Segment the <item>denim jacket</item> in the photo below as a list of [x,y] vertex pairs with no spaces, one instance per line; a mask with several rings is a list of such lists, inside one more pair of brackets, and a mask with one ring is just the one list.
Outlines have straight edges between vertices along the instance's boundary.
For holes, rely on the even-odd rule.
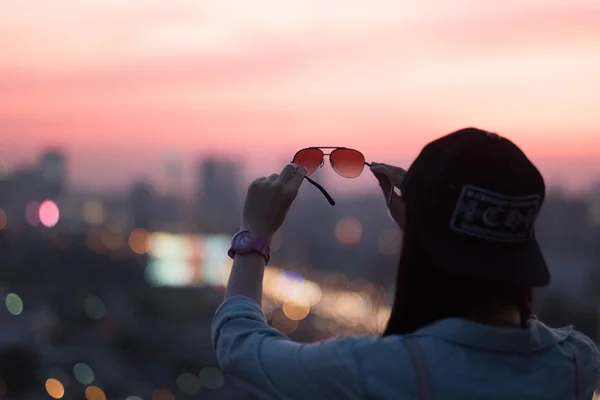
[[[228,299],[217,310],[212,323],[213,344],[220,364],[225,373],[261,399],[281,400],[354,399],[386,400],[407,399],[423,399],[423,380],[415,372],[415,363],[407,343],[408,336],[355,336],[332,339],[310,344],[295,343],[279,331],[269,326],[259,305],[248,297],[236,296]],[[570,327],[552,329],[536,320],[531,320],[528,329],[494,327],[456,318],[450,318],[436,322],[409,335],[411,342],[417,343],[421,351],[421,375],[426,374],[426,386],[432,399],[499,399],[506,400],[557,399],[591,399],[600,379],[600,355],[597,348],[589,338]],[[577,397],[577,374],[583,384]]]

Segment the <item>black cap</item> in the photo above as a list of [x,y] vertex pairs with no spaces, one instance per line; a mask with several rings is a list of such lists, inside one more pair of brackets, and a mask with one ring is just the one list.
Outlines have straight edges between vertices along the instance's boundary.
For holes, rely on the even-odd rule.
[[421,152],[408,171],[401,189],[409,217],[419,236],[422,245],[434,262],[442,268],[461,275],[495,281],[534,286],[549,285],[550,279],[548,268],[535,237],[535,221],[545,197],[545,184],[540,172],[517,146],[509,140],[492,133],[473,128],[467,128],[450,134],[431,142]]

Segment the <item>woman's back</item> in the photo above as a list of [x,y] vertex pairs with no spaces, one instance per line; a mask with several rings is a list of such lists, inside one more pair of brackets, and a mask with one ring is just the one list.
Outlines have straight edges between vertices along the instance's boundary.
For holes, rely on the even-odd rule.
[[[530,320],[527,329],[490,326],[456,318],[443,319],[407,335],[392,335],[384,337],[362,336],[341,338],[310,344],[300,344],[289,341],[285,335],[265,323],[264,315],[258,305],[248,297],[236,296],[226,300],[216,313],[213,323],[213,338],[217,356],[223,369],[261,399],[336,399],[374,400],[417,399],[427,400],[440,399],[551,399],[564,400],[591,399],[600,377],[600,353],[588,337],[570,328],[552,329],[536,320]],[[410,342],[416,345],[423,357],[411,357]],[[581,394],[576,398],[577,373],[581,379]],[[424,381],[429,383],[419,390],[419,383]],[[415,369],[415,364],[421,365],[418,375]],[[428,389],[431,393],[430,398],[424,396]],[[575,348],[579,358],[579,364],[575,358]]]
[[[356,360],[362,367],[364,374],[363,381],[368,398],[385,400],[399,398],[398,394],[405,393],[407,398],[420,398],[424,400],[443,399],[591,399],[600,373],[600,359],[596,348],[587,337],[569,327],[554,330],[535,320],[530,321],[529,329],[498,328],[459,319],[445,319],[407,336],[390,336],[380,339],[365,339],[364,343],[357,346]],[[418,346],[417,355],[411,356],[408,346],[412,340]],[[582,384],[580,397],[576,397],[578,374]],[[423,382],[427,388],[419,390],[419,382]],[[419,349],[423,361],[419,366]],[[575,348],[580,362],[575,360]],[[432,398],[426,398],[428,388]],[[419,369],[420,378],[416,373],[415,368]]]

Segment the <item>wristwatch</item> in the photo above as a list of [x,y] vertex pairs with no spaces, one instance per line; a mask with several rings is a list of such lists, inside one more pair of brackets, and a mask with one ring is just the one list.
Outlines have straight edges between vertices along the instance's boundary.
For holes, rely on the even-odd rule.
[[266,265],[270,261],[271,253],[269,243],[258,235],[247,229],[243,229],[234,235],[232,239],[231,246],[228,252],[229,257],[234,258],[236,254],[242,254],[259,253],[265,258]]

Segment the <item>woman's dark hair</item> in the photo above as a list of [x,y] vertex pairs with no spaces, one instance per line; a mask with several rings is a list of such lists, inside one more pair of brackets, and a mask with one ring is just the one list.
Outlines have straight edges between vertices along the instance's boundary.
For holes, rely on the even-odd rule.
[[494,282],[457,275],[446,271],[435,264],[421,245],[417,234],[408,221],[404,230],[402,250],[398,267],[395,298],[388,324],[383,336],[408,334],[444,318],[456,317],[470,319],[485,323],[491,312],[503,306],[516,306],[520,311],[523,328],[531,313],[532,288],[506,283]]

